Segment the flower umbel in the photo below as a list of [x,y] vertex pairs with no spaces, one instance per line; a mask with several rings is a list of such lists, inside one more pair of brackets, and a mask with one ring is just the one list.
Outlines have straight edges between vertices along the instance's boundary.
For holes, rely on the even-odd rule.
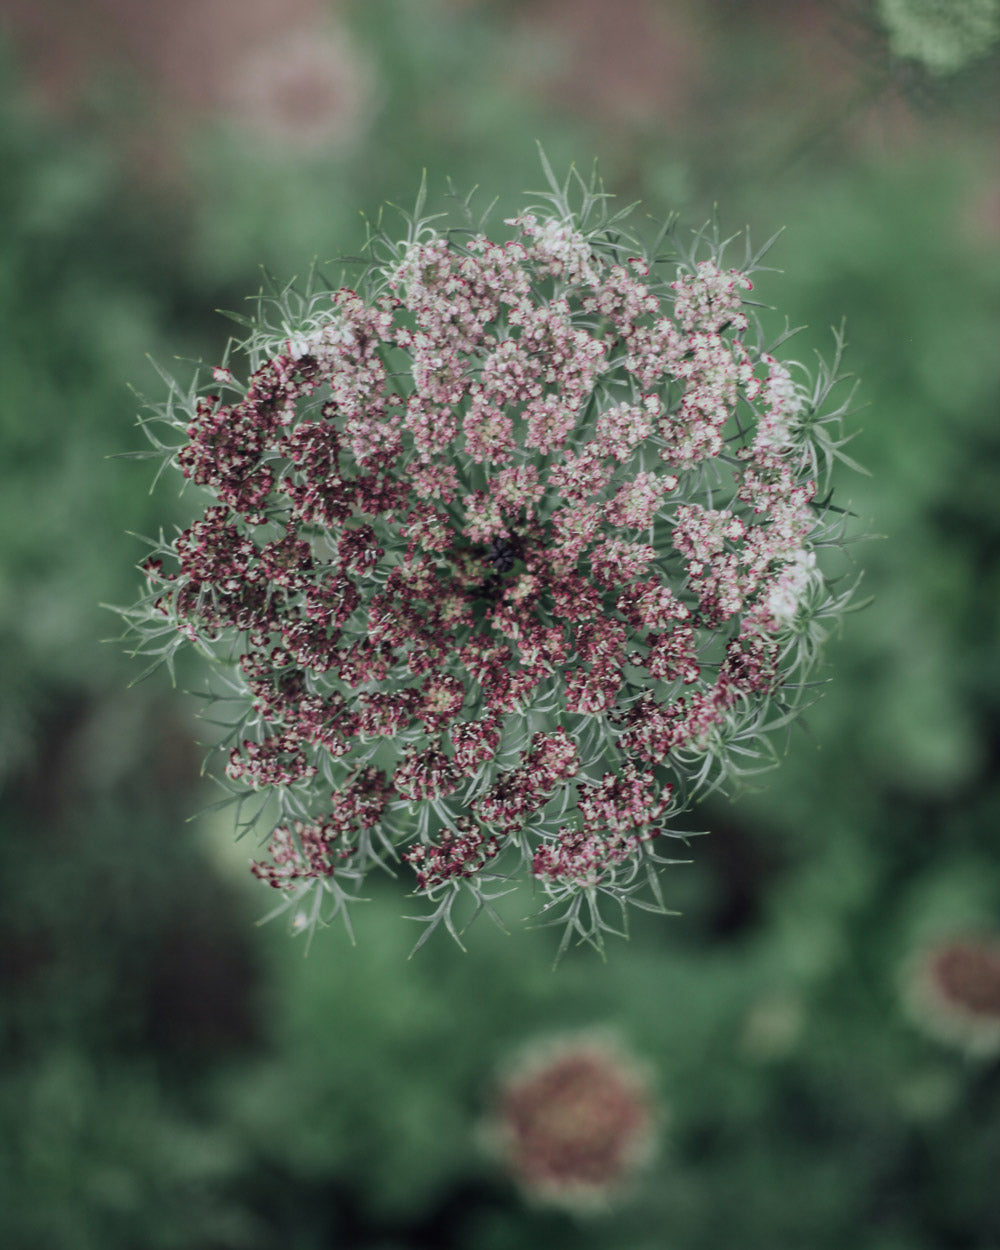
[[657,1112],[647,1076],[612,1037],[581,1034],[534,1045],[502,1079],[489,1134],[502,1161],[528,1199],[582,1213],[601,1209],[621,1194],[630,1179],[653,1152]]
[[941,939],[925,947],[907,965],[903,987],[905,1004],[914,1022],[929,1035],[973,1055],[992,1056],[1000,1053],[1000,936],[965,934]]
[[827,490],[848,400],[832,400],[841,355],[815,375],[777,358],[748,303],[759,255],[727,268],[717,233],[703,230],[685,250],[669,229],[650,242],[631,235],[597,184],[572,175],[512,220],[506,243],[473,230],[440,230],[419,201],[403,241],[373,233],[366,268],[352,287],[319,281],[261,296],[244,342],[245,381],[229,358],[144,420],[158,453],[208,496],[203,515],[146,560],[149,595],[128,614],[142,652],[171,665],[178,646],[190,642],[210,658],[233,718],[227,774],[235,799],[275,825],[255,874],[281,892],[298,925],[344,911],[369,869],[402,860],[415,892],[457,938],[456,900],[481,908],[523,876],[533,882],[544,913],[566,924],[565,938],[602,942],[607,901],[666,911],[658,883],[678,814],[714,786],[767,761],[767,733],[796,710],[825,628],[851,596],[832,582],[822,554],[839,543],[843,518]]

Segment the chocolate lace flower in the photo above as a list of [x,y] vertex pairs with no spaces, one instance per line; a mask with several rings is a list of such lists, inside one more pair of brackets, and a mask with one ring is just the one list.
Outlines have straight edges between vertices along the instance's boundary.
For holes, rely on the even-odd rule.
[[945,937],[925,946],[907,964],[903,986],[904,1002],[911,1018],[925,1033],[972,1055],[994,1056],[1000,1052],[1000,938],[995,934],[969,934]]
[[[718,235],[701,232],[686,252],[669,231],[649,243],[630,235],[598,187],[573,175],[508,223],[506,243],[472,229],[444,231],[417,206],[403,241],[373,235],[366,268],[353,287],[320,283],[263,297],[243,343],[244,373],[227,363],[169,398],[146,422],[159,451],[208,499],[203,515],[145,562],[150,593],[129,615],[143,651],[171,663],[178,645],[193,642],[225,677],[218,693],[237,709],[227,772],[235,797],[259,802],[250,824],[278,808],[279,820],[253,873],[280,891],[300,924],[343,910],[370,868],[401,860],[414,890],[457,937],[457,899],[477,910],[523,876],[532,880],[543,912],[566,923],[566,937],[601,942],[607,901],[664,910],[657,869],[670,861],[675,817],[702,793],[767,758],[767,731],[791,716],[829,619],[842,610],[851,592],[833,588],[817,554],[838,541],[842,517],[826,490],[846,404],[831,400],[840,357],[813,376],[766,346],[749,301],[757,255],[727,268]],[[161,439],[156,422],[180,433],[182,442]],[[664,241],[681,250],[664,261]]]
[[536,1044],[524,1053],[502,1078],[485,1138],[527,1198],[541,1204],[562,1207],[581,1214],[600,1210],[622,1194],[630,1181],[653,1153],[656,1125],[661,1116],[652,1095],[650,1078],[612,1037],[583,1033]]

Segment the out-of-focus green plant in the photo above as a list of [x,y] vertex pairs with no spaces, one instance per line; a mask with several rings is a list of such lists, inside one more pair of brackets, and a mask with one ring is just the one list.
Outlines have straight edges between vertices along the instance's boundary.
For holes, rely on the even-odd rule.
[[231,1124],[209,1123],[196,1111],[184,1111],[160,1087],[154,1066],[147,1060],[93,1059],[70,1043],[44,1048],[0,1079],[0,1120],[4,1138],[0,1150],[0,1235],[8,1246],[54,1250],[106,1250],[110,1246],[142,1246],[154,1250],[177,1250],[181,1247],[215,1247],[219,1250],[247,1250],[264,1244],[259,1221],[232,1188],[247,1164],[246,1150]]
[[[0,196],[0,299],[12,315],[5,317],[0,394],[0,447],[3,459],[0,526],[4,539],[0,572],[0,777],[29,762],[37,746],[38,686],[101,689],[122,661],[114,649],[100,645],[111,620],[100,602],[121,598],[125,590],[107,556],[115,548],[126,562],[140,550],[127,529],[146,530],[152,523],[147,485],[108,459],[122,449],[122,426],[135,404],[122,380],[123,360],[157,341],[167,313],[157,305],[151,274],[160,274],[166,299],[184,303],[182,268],[170,254],[176,239],[162,238],[153,250],[144,232],[156,216],[128,190],[122,166],[106,143],[90,135],[62,133],[15,96],[6,95],[0,106],[0,160],[5,171]],[[189,331],[175,325],[178,347],[190,344]]]
[[944,75],[955,73],[973,60],[988,54],[1000,35],[1000,3],[996,0],[878,0],[878,12],[888,31],[891,49],[896,56],[920,62],[931,74]]

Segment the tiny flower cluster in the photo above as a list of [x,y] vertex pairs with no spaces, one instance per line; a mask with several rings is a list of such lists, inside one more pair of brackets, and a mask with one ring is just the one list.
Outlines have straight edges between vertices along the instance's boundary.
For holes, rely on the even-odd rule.
[[605,194],[580,181],[581,205],[570,204],[571,179],[508,224],[509,239],[440,231],[417,211],[402,242],[373,236],[369,266],[356,286],[280,292],[265,302],[243,345],[249,376],[241,383],[228,362],[154,413],[183,439],[156,443],[185,478],[209,494],[205,513],[145,562],[149,594],[130,614],[143,651],[168,659],[189,641],[227,671],[225,698],[241,709],[229,746],[228,778],[241,802],[257,796],[256,820],[276,797],[280,819],[253,873],[280,891],[296,917],[341,909],[370,868],[401,860],[453,933],[452,906],[461,896],[479,908],[495,888],[524,875],[573,936],[600,942],[606,900],[661,906],[657,875],[672,818],[705,791],[766,754],[767,728],[793,711],[824,630],[819,623],[844,607],[816,553],[838,544],[840,511],[823,500],[845,406],[830,400],[840,358],[813,378],[766,347],[749,299],[757,257],[727,268],[719,239],[703,235],[669,262],[610,215]]

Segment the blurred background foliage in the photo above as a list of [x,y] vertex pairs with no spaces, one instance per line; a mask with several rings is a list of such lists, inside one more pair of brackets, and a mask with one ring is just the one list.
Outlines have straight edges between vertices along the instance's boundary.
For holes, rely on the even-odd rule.
[[[18,1250],[550,1247],[695,1250],[729,1244],[875,1250],[995,1250],[1000,1244],[1000,1067],[933,1042],[903,1009],[899,983],[914,952],[951,931],[999,929],[1000,589],[1000,306],[1000,67],[989,0],[838,0],[240,0],[1,0],[0,287],[2,294],[0,558],[0,1245]],[[873,603],[829,643],[830,682],[776,771],[751,792],[698,812],[691,859],[664,883],[681,918],[644,922],[602,962],[577,951],[553,973],[554,934],[474,930],[465,955],[440,937],[407,962],[417,927],[399,919],[399,889],[377,891],[361,916],[356,947],[332,930],[304,952],[279,926],[253,925],[273,900],[244,874],[249,851],[219,818],[186,819],[215,797],[202,777],[192,705],[160,676],[129,690],[136,666],[103,639],[118,628],[101,604],[130,601],[146,534],[186,515],[172,482],[150,496],[147,468],[107,458],[142,445],[129,386],[156,396],[162,384],[148,360],[217,360],[228,332],[215,308],[239,309],[264,265],[282,279],[361,246],[364,212],[411,199],[425,167],[434,191],[479,184],[502,212],[539,181],[536,138],[557,169],[598,160],[610,189],[698,226],[718,203],[722,224],[761,240],[785,225],[758,293],[801,325],[800,350],[830,353],[832,326],[847,318],[850,368],[861,378],[854,450],[872,476],[844,475],[839,487],[874,540],[851,549]],[[630,1196],[605,1215],[583,1220],[526,1203],[481,1145],[499,1064],[531,1038],[596,1026],[612,1026],[653,1071],[664,1123],[660,1151]]]

